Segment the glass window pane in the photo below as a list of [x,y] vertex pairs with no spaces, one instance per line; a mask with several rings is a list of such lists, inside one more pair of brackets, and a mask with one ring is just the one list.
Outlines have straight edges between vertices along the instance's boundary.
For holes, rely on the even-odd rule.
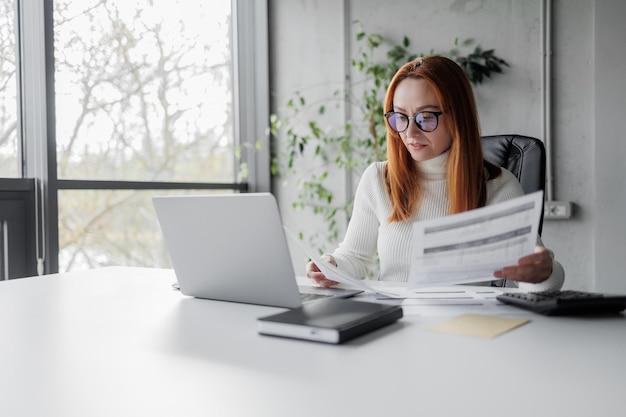
[[231,25],[231,0],[187,0],[181,1],[121,0],[56,0],[54,9],[56,114],[58,173],[60,179],[130,180],[149,181],[235,182],[235,144],[233,139]]
[[0,128],[0,177],[21,177],[17,133],[17,93],[16,60],[17,52],[16,48],[15,15],[15,0],[0,0]]
[[133,266],[170,268],[171,264],[163,241],[160,228],[152,202],[152,196],[161,195],[206,194],[212,191],[180,191],[92,190],[60,190],[58,195],[59,211],[64,213],[59,222],[59,272],[107,266]]

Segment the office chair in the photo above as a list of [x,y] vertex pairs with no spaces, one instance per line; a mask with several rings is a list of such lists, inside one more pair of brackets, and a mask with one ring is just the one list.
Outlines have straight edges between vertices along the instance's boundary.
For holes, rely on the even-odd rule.
[[[542,141],[538,139],[530,137],[518,135],[495,135],[482,137],[482,146],[485,160],[510,171],[516,176],[526,194],[541,190],[545,192],[546,159],[545,148]],[[543,220],[543,202],[542,205],[542,214],[539,224],[539,234],[541,235]]]

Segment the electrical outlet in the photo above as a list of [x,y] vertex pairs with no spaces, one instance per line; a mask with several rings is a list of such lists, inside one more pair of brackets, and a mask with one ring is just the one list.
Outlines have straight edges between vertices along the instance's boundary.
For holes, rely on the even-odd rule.
[[544,219],[567,219],[571,217],[571,202],[555,201],[546,201],[544,205]]

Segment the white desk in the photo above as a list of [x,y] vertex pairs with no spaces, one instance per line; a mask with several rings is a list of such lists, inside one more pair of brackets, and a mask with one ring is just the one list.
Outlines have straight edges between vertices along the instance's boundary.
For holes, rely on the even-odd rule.
[[188,298],[171,289],[173,271],[132,268],[108,268],[96,270],[0,282],[0,417],[173,416],[538,416],[590,416],[623,415],[626,405],[626,317],[598,319],[552,318],[533,315],[531,323],[491,340],[432,332],[428,328],[448,318],[407,316],[392,326],[339,346],[260,336],[255,329],[256,317],[280,311],[274,308]]

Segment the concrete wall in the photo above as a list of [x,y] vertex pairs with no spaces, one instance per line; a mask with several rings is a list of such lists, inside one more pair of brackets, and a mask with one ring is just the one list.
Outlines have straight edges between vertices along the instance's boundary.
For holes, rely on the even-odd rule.
[[594,132],[590,139],[593,157],[584,160],[591,166],[584,171],[590,175],[584,180],[592,182],[592,191],[585,200],[589,207],[592,225],[591,234],[592,251],[594,255],[592,272],[597,288],[608,291],[626,291],[626,223],[624,217],[626,213],[626,187],[623,170],[626,153],[626,141],[624,135],[624,116],[626,108],[626,56],[624,19],[626,18],[626,2],[618,0],[596,0],[595,5],[593,25],[594,29],[593,60],[591,74],[594,88],[593,95],[593,122]]
[[[269,0],[270,29],[272,112],[284,113],[284,104],[298,89],[311,101],[329,96],[348,79],[356,77],[349,64],[349,59],[356,49],[353,20],[360,20],[368,33],[378,33],[397,42],[405,35],[411,39],[413,52],[448,51],[456,38],[472,38],[485,48],[492,48],[512,65],[501,75],[475,89],[483,134],[516,133],[543,138],[542,111],[542,0],[451,0],[434,2],[423,0],[388,0],[384,2],[369,0]],[[626,223],[621,221],[621,213],[626,212],[626,187],[621,183],[620,160],[626,153],[626,142],[620,135],[622,113],[626,108],[625,49],[626,33],[622,23],[626,15],[626,2],[619,0],[552,0],[551,148],[554,179],[552,183],[553,199],[573,202],[575,215],[569,220],[545,220],[543,238],[546,245],[554,250],[567,272],[567,288],[608,290],[626,292]],[[279,198],[285,223],[292,230],[311,234],[326,227],[321,219],[289,208],[296,183],[293,177],[283,177],[275,182],[274,189]],[[352,193],[350,182],[339,172],[334,175],[333,185],[341,196]],[[340,108],[325,117],[324,123],[341,125],[352,110]],[[297,246],[291,245],[296,273],[302,273],[305,256]],[[302,166],[301,173],[313,167]]]

